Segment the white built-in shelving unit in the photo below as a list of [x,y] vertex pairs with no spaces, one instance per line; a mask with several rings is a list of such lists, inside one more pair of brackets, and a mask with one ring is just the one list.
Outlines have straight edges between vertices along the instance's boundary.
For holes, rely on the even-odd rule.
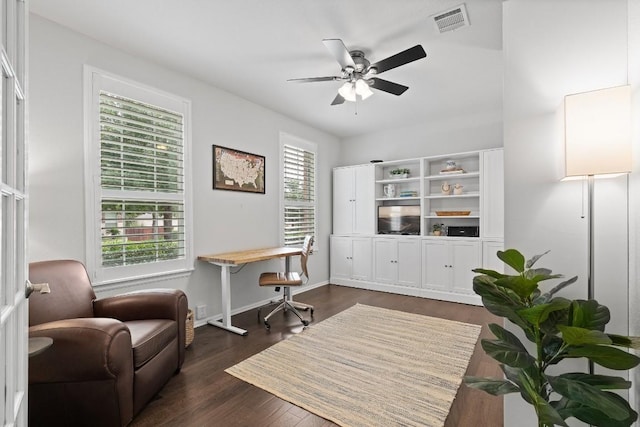
[[[495,257],[495,251],[502,247],[504,214],[503,187],[503,159],[502,148],[427,157],[389,161],[334,169],[334,229],[331,238],[331,283],[479,305],[481,300],[472,291],[472,268],[483,266]],[[401,210],[415,215],[407,228],[401,227],[403,232],[390,233],[378,219],[379,208],[410,206]],[[471,236],[435,235],[434,224],[443,225],[444,230],[466,228],[479,231]],[[405,175],[392,175],[391,170],[407,170]]]

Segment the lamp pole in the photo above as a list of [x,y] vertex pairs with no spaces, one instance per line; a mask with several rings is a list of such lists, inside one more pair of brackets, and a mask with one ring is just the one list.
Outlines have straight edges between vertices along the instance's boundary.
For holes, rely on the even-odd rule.
[[[588,254],[587,299],[590,300],[594,299],[595,295],[594,276],[595,278],[595,241],[594,237],[595,233],[594,222],[594,190],[595,178],[593,174],[587,175],[588,189]],[[594,374],[594,362],[590,359],[588,362],[588,369],[590,374]]]

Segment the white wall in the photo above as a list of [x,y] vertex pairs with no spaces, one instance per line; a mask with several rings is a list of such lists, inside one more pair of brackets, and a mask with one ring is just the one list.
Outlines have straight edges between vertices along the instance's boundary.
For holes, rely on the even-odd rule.
[[[518,248],[529,256],[551,250],[539,263],[567,276],[579,275],[580,280],[562,293],[569,298],[586,298],[587,258],[587,220],[581,219],[582,189],[581,182],[560,182],[563,159],[563,128],[562,103],[565,95],[626,84],[628,69],[627,34],[627,0],[593,1],[550,0],[508,0],[503,5],[503,38],[505,73],[504,96],[505,204],[505,246]],[[595,298],[610,308],[613,317],[607,331],[627,334],[629,322],[628,297],[628,189],[626,177],[596,182],[595,195],[596,252]],[[505,397],[505,426],[536,426],[534,412],[516,394]]]
[[501,147],[502,143],[502,105],[496,105],[494,111],[483,112],[473,116],[447,118],[409,127],[389,129],[384,132],[371,133],[345,139],[342,141],[340,161],[341,166],[366,163],[372,160],[377,159],[385,161],[462,152]]
[[[318,249],[310,259],[311,285],[327,281],[329,276],[328,236],[331,231],[331,170],[338,162],[339,142],[337,138],[304,125],[233,95],[136,57],[131,56],[32,14],[30,24],[30,114],[29,121],[30,143],[29,151],[30,207],[29,261],[62,258],[85,260],[84,226],[83,115],[82,71],[86,64],[192,100],[192,124],[194,244],[196,255],[279,245],[279,133],[283,131],[318,144]],[[266,195],[212,190],[212,143],[266,156]],[[187,291],[190,307],[206,303],[208,316],[221,313],[219,267],[194,261],[195,270],[188,278],[149,283],[146,287],[177,287]],[[232,278],[232,307],[243,307],[274,296],[272,291],[257,288],[257,277],[266,268],[279,268],[278,261],[249,265]],[[115,293],[98,290],[99,296]]]

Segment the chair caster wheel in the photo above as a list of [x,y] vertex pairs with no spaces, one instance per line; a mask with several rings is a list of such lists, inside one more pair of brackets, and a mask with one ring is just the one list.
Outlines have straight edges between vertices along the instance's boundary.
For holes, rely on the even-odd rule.
[[270,330],[270,324],[266,321],[264,321],[264,325],[267,330]]
[[308,326],[309,325],[309,321],[305,320],[302,321],[302,322],[304,326]]

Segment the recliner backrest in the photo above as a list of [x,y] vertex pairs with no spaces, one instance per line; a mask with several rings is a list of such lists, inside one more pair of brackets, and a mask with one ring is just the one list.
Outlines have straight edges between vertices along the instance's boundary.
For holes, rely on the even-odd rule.
[[29,326],[65,319],[94,317],[93,302],[96,297],[84,265],[80,261],[70,260],[55,260],[29,263],[29,280],[33,283],[49,283],[51,292],[47,294],[32,293],[29,299]]

